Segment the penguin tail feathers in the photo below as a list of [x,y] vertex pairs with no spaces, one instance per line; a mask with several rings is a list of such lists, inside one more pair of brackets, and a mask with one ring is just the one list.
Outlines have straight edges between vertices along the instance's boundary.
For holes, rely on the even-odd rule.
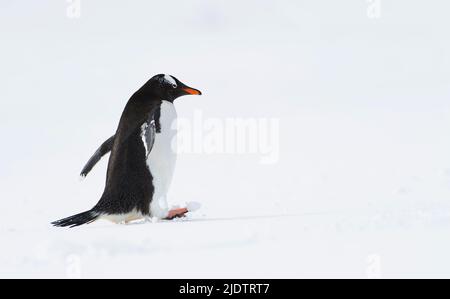
[[97,212],[91,210],[86,212],[85,212],[69,217],[53,222],[51,224],[57,227],[69,227],[71,228],[79,226],[86,224],[89,224],[97,220],[100,216],[101,215]]

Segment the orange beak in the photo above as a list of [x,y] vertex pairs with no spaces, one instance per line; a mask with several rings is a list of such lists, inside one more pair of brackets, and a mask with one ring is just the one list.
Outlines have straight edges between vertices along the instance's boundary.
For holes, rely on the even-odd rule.
[[194,95],[201,95],[202,93],[198,90],[192,88],[186,87],[181,89],[187,93],[187,94]]

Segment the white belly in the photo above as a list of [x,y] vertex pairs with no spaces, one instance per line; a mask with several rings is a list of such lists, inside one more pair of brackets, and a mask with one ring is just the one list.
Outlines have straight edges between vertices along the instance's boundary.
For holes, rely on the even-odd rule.
[[155,189],[153,197],[150,206],[150,211],[151,217],[166,218],[168,214],[169,209],[167,201],[167,195],[171,183],[176,163],[176,122],[177,116],[175,108],[173,104],[167,101],[162,101],[160,117],[161,133],[156,133],[154,144],[147,158],[147,164],[153,177],[153,185]]

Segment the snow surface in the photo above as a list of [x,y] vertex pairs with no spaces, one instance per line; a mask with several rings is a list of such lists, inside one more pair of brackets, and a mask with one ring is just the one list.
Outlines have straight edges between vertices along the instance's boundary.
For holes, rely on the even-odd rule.
[[[379,20],[367,17],[367,1],[255,1],[168,1],[136,1],[132,4],[103,0],[83,1],[80,19],[67,18],[65,1],[4,0],[0,2],[0,29],[2,40],[0,51],[0,145],[0,195],[3,213],[0,222],[0,277],[70,278],[111,277],[182,278],[256,278],[347,277],[363,278],[418,277],[450,277],[450,101],[450,43],[448,37],[450,3],[442,1],[383,1]],[[168,222],[140,222],[125,226],[101,222],[71,230],[50,227],[50,222],[88,209],[98,201],[104,186],[107,159],[103,159],[82,183],[76,178],[83,165],[101,143],[112,135],[129,96],[153,75],[167,72],[203,92],[202,97],[185,97],[176,102],[179,117],[193,119],[194,110],[201,109],[204,118],[278,118],[280,122],[280,160],[274,164],[261,164],[259,154],[180,154],[170,194],[171,204],[182,206],[193,200],[203,205],[187,219]]]

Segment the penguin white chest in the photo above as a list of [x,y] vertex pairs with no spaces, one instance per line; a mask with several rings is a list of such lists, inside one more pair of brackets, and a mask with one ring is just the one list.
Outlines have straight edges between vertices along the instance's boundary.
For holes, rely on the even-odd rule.
[[154,193],[153,198],[150,204],[150,212],[152,217],[165,218],[167,217],[169,208],[167,201],[167,194],[172,180],[176,162],[176,136],[177,132],[176,125],[177,114],[174,105],[167,101],[162,101],[160,112],[160,117],[159,121],[161,129],[160,133],[156,133],[153,146],[147,157],[147,165],[153,178]]

